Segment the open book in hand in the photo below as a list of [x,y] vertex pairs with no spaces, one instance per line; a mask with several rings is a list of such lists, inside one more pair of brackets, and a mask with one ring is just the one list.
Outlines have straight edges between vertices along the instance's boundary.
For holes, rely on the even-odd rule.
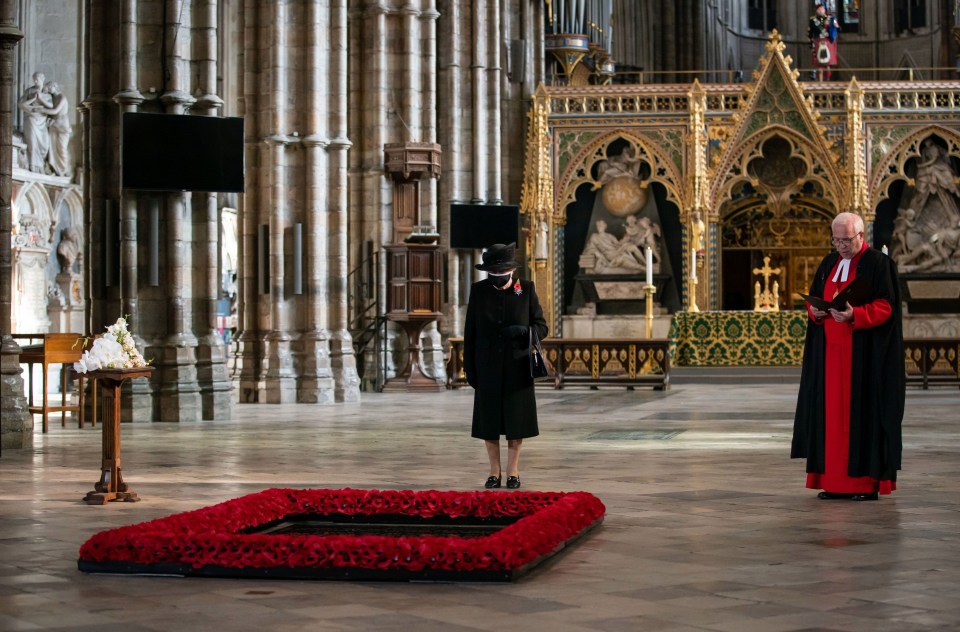
[[853,281],[841,291],[830,301],[821,298],[800,293],[800,296],[810,304],[821,311],[826,311],[833,309],[840,311],[844,311],[848,302],[853,307],[861,306],[872,299],[872,287],[867,277],[856,277]]

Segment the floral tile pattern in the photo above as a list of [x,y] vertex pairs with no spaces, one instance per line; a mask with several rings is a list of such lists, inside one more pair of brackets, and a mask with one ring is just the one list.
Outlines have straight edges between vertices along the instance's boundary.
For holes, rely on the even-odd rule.
[[669,337],[673,340],[672,363],[677,366],[799,366],[802,362],[807,315],[802,311],[760,312],[728,311],[712,311],[699,313],[681,312],[674,314]]

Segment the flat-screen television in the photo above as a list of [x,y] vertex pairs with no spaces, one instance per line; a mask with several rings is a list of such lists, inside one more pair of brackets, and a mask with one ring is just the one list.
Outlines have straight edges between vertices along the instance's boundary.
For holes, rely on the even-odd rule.
[[450,248],[481,249],[497,243],[507,244],[519,241],[519,207],[514,205],[457,204],[451,204],[450,219]]
[[244,135],[243,118],[143,113],[123,113],[121,124],[121,180],[123,189],[153,191],[244,192]]

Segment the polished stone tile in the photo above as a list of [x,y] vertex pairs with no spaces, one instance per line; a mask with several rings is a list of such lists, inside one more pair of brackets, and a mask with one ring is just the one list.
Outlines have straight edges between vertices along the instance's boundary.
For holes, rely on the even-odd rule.
[[874,503],[824,502],[804,487],[803,462],[788,459],[796,384],[676,384],[667,393],[618,389],[538,391],[541,436],[525,442],[522,465],[524,489],[591,491],[608,506],[604,524],[529,576],[513,584],[355,583],[86,575],[76,570],[77,549],[95,532],[201,507],[270,487],[339,487],[477,490],[487,474],[482,443],[469,438],[472,391],[410,395],[366,394],[361,404],[237,406],[234,421],[122,425],[124,478],[143,500],[92,508],[79,502],[97,478],[101,429],[53,427],[27,450],[5,451],[0,461],[0,630],[216,630],[287,631],[547,629],[551,632],[646,630],[658,632],[724,631],[747,632],[957,630],[960,626],[960,428],[956,427],[957,390],[909,391],[904,429],[905,463],[897,492]]

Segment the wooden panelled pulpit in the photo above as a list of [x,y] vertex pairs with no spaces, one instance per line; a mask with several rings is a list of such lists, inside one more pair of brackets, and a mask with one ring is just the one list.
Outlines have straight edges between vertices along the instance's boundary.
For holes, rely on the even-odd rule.
[[406,365],[394,378],[388,379],[384,385],[384,391],[408,391],[415,390],[438,391],[446,389],[443,380],[427,376],[422,369],[420,336],[427,324],[441,318],[443,252],[437,244],[404,243],[384,246],[387,259],[387,293],[386,318],[401,325],[408,337],[408,355]]

